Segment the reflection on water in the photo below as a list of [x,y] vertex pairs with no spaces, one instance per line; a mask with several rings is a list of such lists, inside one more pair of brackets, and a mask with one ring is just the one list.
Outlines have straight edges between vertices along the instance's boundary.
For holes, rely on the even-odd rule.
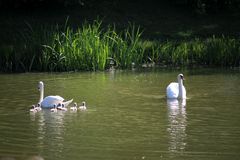
[[187,124],[186,105],[186,99],[181,100],[175,99],[167,99],[168,110],[168,114],[169,126],[167,130],[169,132],[170,138],[169,147],[169,151],[173,152],[184,151],[184,150],[186,146],[186,136],[187,138],[186,129]]
[[[187,78],[185,85],[191,98],[186,101],[165,99],[165,88],[179,72],[151,71],[116,71],[110,72],[78,73],[56,73],[0,75],[0,89],[0,160],[4,157],[12,157],[17,160],[21,160],[36,156],[40,156],[47,160],[66,160],[70,159],[99,160],[148,159],[176,159],[180,160],[191,159],[239,159],[240,129],[239,123],[240,119],[239,101],[240,79],[240,73],[217,73],[208,72],[208,74],[184,72]],[[31,104],[35,104],[39,97],[39,93],[36,89],[36,85],[40,79],[47,84],[45,95],[59,94],[67,99],[73,98],[76,103],[85,101],[89,104],[87,112],[62,112],[52,113],[48,109],[34,114],[28,112]]]
[[[65,111],[51,112],[51,111],[47,109],[44,109],[40,112],[38,112],[34,113],[30,112],[30,120],[31,120],[37,123],[38,130],[37,135],[38,133],[37,137],[39,141],[40,144],[39,145],[41,152],[44,152],[44,147],[47,146],[48,146],[49,150],[55,153],[53,154],[61,153],[63,152],[63,148],[64,136],[63,138],[65,125],[64,122],[64,117],[66,113]],[[57,151],[56,149],[57,147]]]
[[109,72],[109,76],[110,80],[114,80],[116,75],[116,71],[113,67],[113,69],[109,69],[108,72]]

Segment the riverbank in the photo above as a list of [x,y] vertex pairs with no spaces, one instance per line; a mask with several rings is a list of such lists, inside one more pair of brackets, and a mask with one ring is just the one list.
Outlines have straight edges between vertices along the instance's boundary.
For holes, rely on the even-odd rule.
[[113,60],[116,67],[124,69],[130,68],[133,62],[140,67],[144,64],[156,64],[162,66],[180,67],[205,66],[228,67],[239,67],[240,61],[240,39],[238,35],[238,30],[239,22],[235,20],[239,15],[226,14],[213,16],[200,15],[164,4],[165,5],[154,6],[154,4],[148,3],[137,6],[133,6],[133,2],[124,7],[121,4],[103,4],[103,6],[93,6],[89,8],[69,8],[65,10],[56,9],[52,11],[47,9],[43,14],[41,7],[38,11],[29,10],[23,11],[5,12],[9,14],[1,14],[2,21],[0,23],[1,29],[0,33],[1,37],[0,44],[0,70],[4,72],[54,71],[91,70],[104,70],[110,67],[110,61]]

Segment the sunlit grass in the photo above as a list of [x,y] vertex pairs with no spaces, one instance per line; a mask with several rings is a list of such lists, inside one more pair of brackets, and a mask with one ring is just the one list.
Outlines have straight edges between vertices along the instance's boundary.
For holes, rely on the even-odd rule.
[[140,43],[141,32],[139,27],[130,24],[128,28],[122,32],[118,33],[116,32],[115,28],[110,26],[104,31],[101,27],[101,21],[96,21],[91,25],[86,23],[80,28],[74,30],[68,27],[62,32],[55,32],[53,36],[54,37],[50,45],[43,45],[44,48],[43,53],[42,62],[44,62],[44,70],[58,71],[67,70],[105,70],[107,65],[107,59],[110,58],[114,59],[117,64],[120,68],[126,68],[130,67],[131,63],[134,62],[138,64],[142,63],[144,48]]
[[217,38],[214,36],[209,38],[201,40],[197,38],[187,41],[177,41],[179,42],[171,41],[163,42],[159,44],[159,49],[160,55],[158,60],[162,63],[167,65],[180,66],[205,65],[203,66],[219,66],[223,67],[232,66],[239,66],[240,58],[240,40],[222,36]]

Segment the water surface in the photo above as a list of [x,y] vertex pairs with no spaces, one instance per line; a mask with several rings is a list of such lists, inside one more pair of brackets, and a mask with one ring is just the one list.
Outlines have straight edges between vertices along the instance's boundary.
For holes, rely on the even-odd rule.
[[[39,156],[47,160],[70,160],[79,159],[92,160],[157,159],[238,159],[240,155],[240,115],[239,103],[240,77],[239,71],[213,70],[178,71],[150,70],[143,71],[128,71],[81,73],[52,73],[0,74],[0,159],[12,158],[17,160],[28,159],[32,156]],[[75,102],[80,103],[86,100],[88,109],[84,112],[62,112],[52,113],[47,110],[33,114],[29,113],[30,106],[38,101],[39,95],[37,84],[41,79],[45,84],[45,95],[60,95],[67,99],[73,98]],[[184,73],[186,79],[185,84],[188,99],[184,102],[180,101],[168,101],[165,97],[165,89],[169,82],[176,81],[176,77],[179,72]]]

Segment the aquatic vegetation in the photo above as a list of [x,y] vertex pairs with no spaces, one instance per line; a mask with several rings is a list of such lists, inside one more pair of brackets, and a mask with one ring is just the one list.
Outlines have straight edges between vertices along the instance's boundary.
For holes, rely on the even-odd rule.
[[219,66],[223,67],[232,66],[239,66],[240,58],[240,40],[223,36],[218,38],[214,36],[209,38],[200,40],[201,39],[196,38],[192,40],[186,41],[169,41],[160,43],[159,48],[160,53],[159,62],[167,65],[180,66],[204,65],[209,66]]
[[51,38],[53,28],[45,28],[43,25],[38,28],[33,29],[31,25],[26,22],[26,30],[22,31],[18,31],[17,34],[14,34],[12,43],[10,44],[2,44],[0,47],[0,71],[7,72],[29,72],[33,70],[37,71],[41,71],[42,70],[41,61],[39,61],[39,60],[42,55],[42,45],[40,44],[47,44]]
[[126,68],[130,66],[133,61],[136,63],[140,64],[142,61],[144,50],[140,43],[140,37],[141,35],[140,28],[130,24],[129,28],[128,28],[121,33],[117,33],[114,27],[109,26],[105,32],[101,27],[101,21],[95,21],[92,25],[85,23],[82,27],[77,29],[76,31],[68,27],[62,32],[55,32],[53,36],[54,37],[50,45],[44,45],[42,60],[44,68],[44,70],[58,71],[81,70],[102,70],[106,69],[107,59],[110,57],[115,60],[118,66],[122,68]]
[[122,31],[117,31],[114,25],[105,27],[102,26],[102,21],[96,19],[92,24],[85,22],[81,27],[73,29],[67,23],[62,28],[57,25],[51,28],[42,26],[33,29],[31,25],[26,22],[27,30],[16,35],[15,39],[11,45],[0,45],[0,70],[4,72],[14,72],[19,71],[23,72],[36,71],[74,71],[85,70],[89,71],[104,70],[110,67],[109,61],[114,59],[115,67],[124,69],[131,68],[132,63],[139,67],[143,64],[154,64],[168,66],[185,66],[189,67],[197,65],[215,66],[228,67],[239,67],[240,63],[240,39],[227,37],[223,36],[219,37],[214,36],[204,39],[197,38],[188,40],[168,40],[162,41],[142,39],[142,31],[140,27],[130,23],[128,27]]

